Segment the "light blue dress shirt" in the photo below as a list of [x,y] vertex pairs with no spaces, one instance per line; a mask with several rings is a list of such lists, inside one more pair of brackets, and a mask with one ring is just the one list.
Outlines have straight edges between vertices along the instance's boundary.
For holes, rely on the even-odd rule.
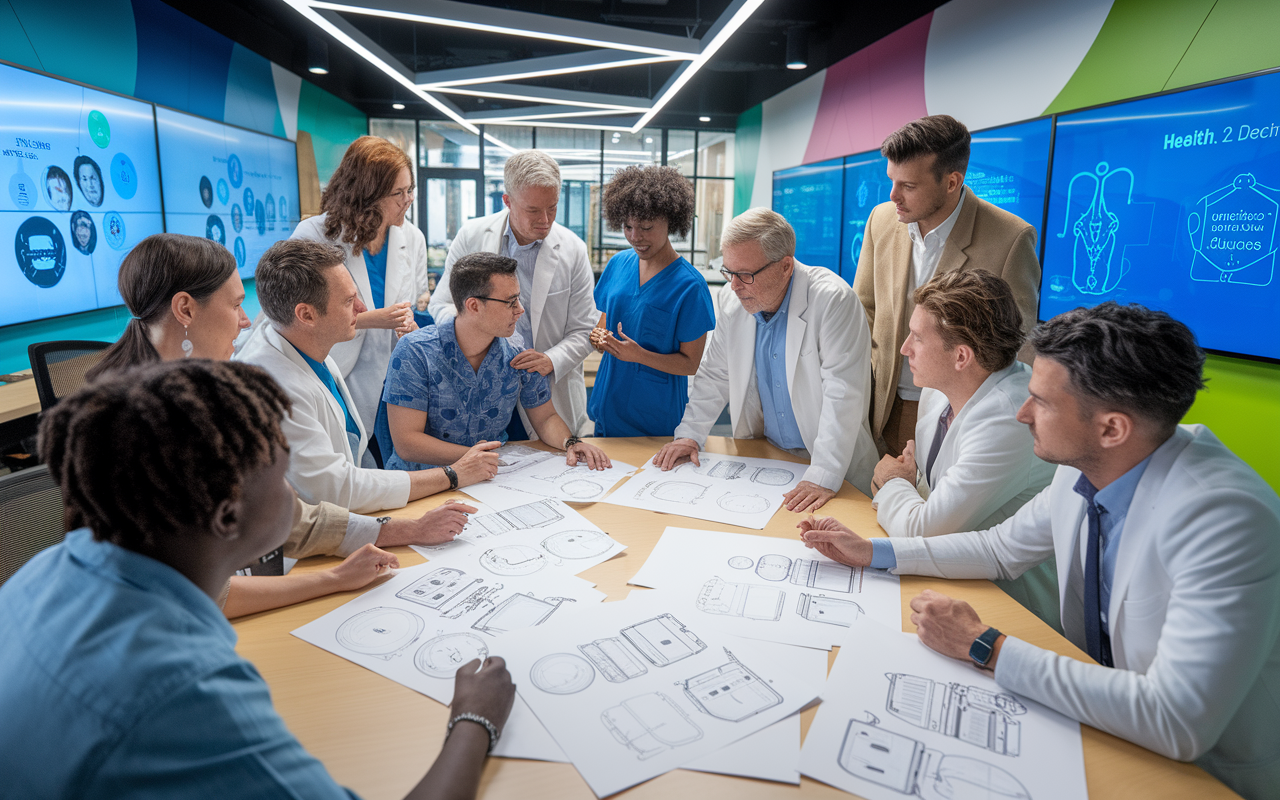
[[352,794],[335,783],[321,764],[304,750],[274,710],[267,685],[254,667],[235,653],[236,634],[213,600],[177,571],[154,559],[93,538],[88,529],[79,529],[29,562],[0,589],[0,706],[4,718],[0,728],[0,795],[18,798],[76,798],[82,800],[168,797],[189,800],[240,798],[351,798]]
[[516,332],[523,344],[523,349],[534,348],[531,327],[531,295],[536,263],[543,240],[535,240],[526,245],[520,245],[512,231],[508,222],[503,238],[502,254],[517,261],[517,276],[520,288],[520,300],[526,312],[517,321]]
[[762,311],[753,315],[756,320],[755,359],[758,390],[762,406],[766,439],[775,446],[785,450],[804,449],[805,443],[798,428],[787,385],[786,342],[789,303],[794,282],[794,274],[779,308],[767,321]]

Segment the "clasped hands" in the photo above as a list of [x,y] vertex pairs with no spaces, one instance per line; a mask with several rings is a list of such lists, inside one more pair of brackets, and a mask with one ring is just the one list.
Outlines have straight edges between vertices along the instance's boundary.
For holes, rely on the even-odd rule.
[[646,352],[644,348],[629,337],[623,332],[621,321],[617,325],[617,337],[607,328],[598,326],[592,329],[590,336],[590,342],[598,352],[607,353],[624,362],[639,362],[642,353]]
[[888,455],[883,456],[874,469],[872,484],[874,496],[890,480],[898,477],[908,481],[914,486],[917,479],[917,465],[915,459],[915,440],[909,440],[904,447],[902,455],[896,458]]

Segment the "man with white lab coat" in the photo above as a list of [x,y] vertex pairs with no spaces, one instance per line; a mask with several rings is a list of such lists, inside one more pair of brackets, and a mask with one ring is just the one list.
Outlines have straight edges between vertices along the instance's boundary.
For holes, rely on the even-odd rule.
[[[1021,313],[1009,284],[994,273],[978,270],[945,272],[914,291],[909,331],[900,352],[907,357],[915,384],[922,389],[914,439],[907,442],[901,457],[884,456],[875,469],[873,502],[880,526],[892,537],[927,537],[960,531],[988,529],[1010,517],[1051,482],[1056,468],[1034,455],[1032,433],[1015,416],[1027,398],[1031,367],[1016,360],[1024,341]],[[1007,593],[1059,630],[1057,580],[1052,558],[1011,581],[997,581]]]
[[360,513],[402,507],[412,500],[494,476],[497,470],[496,442],[480,443],[452,465],[418,472],[361,468],[360,461],[368,442],[368,432],[331,352],[335,344],[353,339],[357,315],[365,310],[339,247],[298,238],[276,243],[264,254],[255,272],[259,299],[270,324],[259,325],[236,358],[263,368],[275,379],[290,398],[293,407],[281,424],[290,447],[290,463],[286,476],[304,502],[330,502]]
[[722,293],[716,329],[708,344],[675,438],[656,455],[653,462],[666,471],[689,459],[698,464],[698,454],[710,430],[727,403],[730,409],[734,438],[766,438],[771,444],[811,461],[802,481],[783,499],[786,509],[801,513],[818,509],[836,494],[845,479],[868,495],[877,455],[866,416],[870,400],[870,332],[864,312],[851,288],[831,270],[803,265],[794,259],[795,233],[782,215],[757,207],[731,220],[722,237],[723,272],[736,299]]
[[[428,307],[437,324],[457,317],[449,286],[452,268],[459,258],[475,252],[494,253],[516,259],[521,304],[527,312],[520,318],[516,332],[523,342],[523,350],[510,362],[512,367],[538,373],[551,379],[553,408],[574,435],[585,434],[588,424],[583,360],[593,351],[589,336],[599,317],[593,297],[595,283],[585,243],[556,220],[561,180],[558,165],[552,157],[539,150],[522,150],[509,157],[504,168],[506,210],[464,223],[450,247],[443,273]],[[537,437],[523,406],[517,404],[507,436],[514,441]]]
[[1190,331],[1165,313],[1108,302],[1090,309],[1075,309],[1039,326],[1031,339],[1036,352],[1028,398],[1018,415],[1030,427],[1038,457],[1059,465],[1052,484],[1009,519],[991,529],[925,538],[864,540],[830,518],[799,524],[806,544],[844,563],[950,578],[1011,578],[1056,555],[1063,629],[1067,637],[1099,663],[1091,664],[1047,651],[986,626],[970,605],[928,590],[910,602],[921,642],[941,653],[991,669],[999,686],[1170,758],[1196,762],[1246,798],[1272,798],[1280,781],[1280,539],[1280,497],[1248,466],[1202,425],[1178,425],[1201,387],[1204,357]]

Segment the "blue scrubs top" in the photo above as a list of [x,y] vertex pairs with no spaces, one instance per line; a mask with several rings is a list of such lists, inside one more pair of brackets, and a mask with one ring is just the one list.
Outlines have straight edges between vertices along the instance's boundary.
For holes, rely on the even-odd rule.
[[[634,250],[628,250],[613,256],[596,286],[594,297],[597,308],[606,314],[606,324],[616,337],[620,322],[623,333],[648,350],[663,354],[677,353],[682,343],[697,340],[716,326],[713,305],[706,281],[686,259],[680,257],[640,286],[639,260]],[[622,362],[606,353],[601,363],[587,408],[594,422],[596,437],[672,436],[681,419],[688,400],[688,377],[672,375],[636,363]]]
[[377,255],[372,254],[367,250],[363,251],[371,292],[372,309],[383,308],[385,304],[385,289],[388,247],[385,241],[383,247]]

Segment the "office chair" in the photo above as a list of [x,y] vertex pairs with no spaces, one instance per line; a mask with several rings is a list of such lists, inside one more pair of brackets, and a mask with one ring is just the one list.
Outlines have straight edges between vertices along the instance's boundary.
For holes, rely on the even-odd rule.
[[42,410],[46,410],[56,404],[58,400],[74,392],[85,383],[84,375],[92,367],[97,364],[109,343],[96,341],[55,341],[31,344],[28,348],[29,359],[32,366]]
[[60,489],[45,464],[0,477],[0,516],[5,522],[0,538],[0,584],[4,583],[24,564],[39,552],[65,539],[63,498]]

